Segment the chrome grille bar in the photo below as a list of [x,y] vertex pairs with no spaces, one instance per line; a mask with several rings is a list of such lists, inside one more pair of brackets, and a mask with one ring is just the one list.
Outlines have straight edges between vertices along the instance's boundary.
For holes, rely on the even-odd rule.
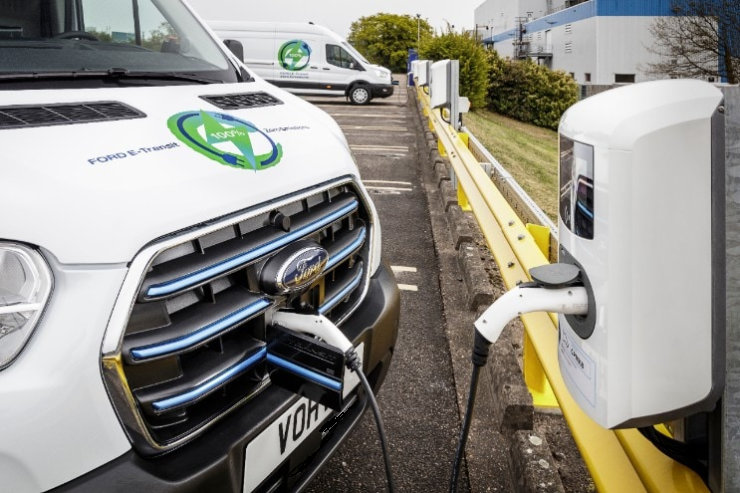
[[274,252],[292,242],[316,232],[358,209],[360,203],[354,198],[349,204],[334,212],[300,228],[284,235],[275,240],[252,249],[233,257],[184,276],[168,281],[150,286],[146,292],[146,298],[153,298],[170,295],[195,286],[203,282],[251,263],[264,256]]

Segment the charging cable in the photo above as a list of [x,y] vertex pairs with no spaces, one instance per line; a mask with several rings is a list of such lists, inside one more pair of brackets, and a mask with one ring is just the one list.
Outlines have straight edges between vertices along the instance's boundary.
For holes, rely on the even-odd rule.
[[387,485],[390,493],[394,493],[395,489],[392,474],[385,430],[379,408],[373,390],[362,369],[359,357],[352,343],[334,323],[323,315],[318,315],[279,311],[273,315],[273,323],[294,331],[312,335],[337,348],[345,354],[347,368],[355,373],[359,378],[364,388],[372,409],[377,428],[384,461]]
[[506,325],[514,318],[523,314],[542,311],[584,316],[588,311],[588,292],[580,283],[580,270],[575,266],[568,264],[551,264],[532,269],[529,273],[535,282],[522,284],[504,294],[493,303],[475,322],[475,336],[472,357],[473,368],[469,393],[450,480],[449,489],[450,493],[456,492],[462,460],[469,432],[479,379],[480,369],[486,365],[491,344],[497,341]]

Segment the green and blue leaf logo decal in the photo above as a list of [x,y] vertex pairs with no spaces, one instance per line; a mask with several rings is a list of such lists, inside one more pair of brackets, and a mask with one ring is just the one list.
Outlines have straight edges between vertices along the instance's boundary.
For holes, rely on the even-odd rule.
[[311,54],[311,48],[305,41],[299,40],[292,40],[283,44],[278,51],[278,60],[280,64],[284,69],[292,71],[299,71],[307,67],[309,63]]
[[226,114],[204,111],[185,111],[168,118],[168,127],[175,136],[190,148],[211,159],[227,166],[257,171],[273,167],[281,161],[283,154],[282,147],[263,131],[251,123]]

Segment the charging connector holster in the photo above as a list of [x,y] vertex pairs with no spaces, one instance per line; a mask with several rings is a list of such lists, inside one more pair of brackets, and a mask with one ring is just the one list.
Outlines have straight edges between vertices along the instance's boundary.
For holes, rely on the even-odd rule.
[[273,325],[268,328],[268,370],[273,384],[322,404],[336,411],[341,411],[344,405],[343,390],[344,375],[347,359],[342,351],[315,338],[290,330],[278,325]]

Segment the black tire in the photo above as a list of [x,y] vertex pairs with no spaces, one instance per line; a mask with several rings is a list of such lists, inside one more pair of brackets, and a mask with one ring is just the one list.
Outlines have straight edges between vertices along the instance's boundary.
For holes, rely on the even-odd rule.
[[350,100],[353,104],[362,105],[367,104],[372,98],[370,90],[367,86],[360,84],[351,88],[348,95]]

